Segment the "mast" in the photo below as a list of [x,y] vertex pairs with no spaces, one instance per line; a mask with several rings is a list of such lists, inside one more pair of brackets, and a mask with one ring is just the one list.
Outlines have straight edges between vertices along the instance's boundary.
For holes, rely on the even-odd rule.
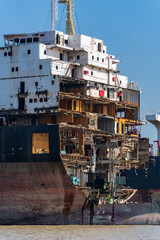
[[75,35],[75,29],[73,21],[73,0],[60,0],[59,3],[63,3],[67,5],[67,13],[66,28],[66,34],[71,35]]
[[55,29],[55,21],[58,20],[58,0],[51,0],[51,17],[52,31],[56,30]]

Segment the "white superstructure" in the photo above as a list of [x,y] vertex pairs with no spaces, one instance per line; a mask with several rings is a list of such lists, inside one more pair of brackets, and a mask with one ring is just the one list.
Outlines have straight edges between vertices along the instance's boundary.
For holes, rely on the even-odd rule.
[[[58,102],[57,97],[59,90],[59,76],[69,77],[73,77],[77,79],[83,79],[87,81],[87,95],[99,98],[101,96],[110,98],[118,102],[119,97],[115,89],[118,88],[127,88],[128,84],[128,78],[118,74],[117,65],[120,62],[114,56],[107,53],[107,47],[103,45],[103,41],[83,35],[67,35],[57,31],[49,31],[47,32],[43,32],[27,34],[4,35],[5,47],[0,48],[0,111],[7,110],[9,111],[24,110],[28,113],[35,113],[35,109],[50,108],[58,107]],[[21,96],[22,94],[26,94],[25,98]]]

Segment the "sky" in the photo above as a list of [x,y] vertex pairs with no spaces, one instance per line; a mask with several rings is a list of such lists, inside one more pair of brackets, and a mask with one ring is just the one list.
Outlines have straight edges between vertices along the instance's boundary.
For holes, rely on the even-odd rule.
[[[138,82],[141,90],[141,120],[145,121],[146,114],[154,114],[160,112],[160,77],[159,73],[160,57],[160,0],[74,0],[75,6],[74,16],[74,21],[76,25],[76,32],[100,39],[104,40],[104,45],[107,45],[107,52],[120,58],[120,63],[118,69],[120,70],[120,74],[128,76],[129,81],[133,81]],[[51,30],[51,0],[0,0],[0,46],[3,46],[3,34],[14,33],[26,33],[38,31]],[[157,135],[156,128],[148,122],[147,125],[141,128],[142,137],[149,137],[151,144],[155,140],[157,140]],[[64,4],[59,4],[59,19],[56,23],[56,29],[65,32],[65,11]]]

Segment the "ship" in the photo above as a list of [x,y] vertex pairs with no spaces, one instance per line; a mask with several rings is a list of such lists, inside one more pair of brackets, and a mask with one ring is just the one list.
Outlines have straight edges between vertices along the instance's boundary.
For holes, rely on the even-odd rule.
[[[133,203],[128,202],[138,190],[127,186],[122,172],[126,170],[144,168],[149,163],[149,139],[140,137],[139,126],[146,124],[140,118],[140,91],[138,87],[133,81],[129,82],[127,76],[120,75],[117,65],[120,61],[107,52],[107,48],[102,40],[80,34],[75,34],[73,19],[73,0],[56,1],[52,0],[52,30],[50,31],[16,34],[4,34],[4,46],[0,48],[0,192],[0,224],[114,224],[129,224],[134,221],[128,222],[136,215],[151,212],[150,201]],[[58,3],[67,5],[66,33],[55,30],[56,9]]]

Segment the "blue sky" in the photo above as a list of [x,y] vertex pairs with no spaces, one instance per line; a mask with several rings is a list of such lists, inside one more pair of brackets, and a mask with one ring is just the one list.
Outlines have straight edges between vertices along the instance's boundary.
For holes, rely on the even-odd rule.
[[[160,105],[159,101],[160,93],[160,77],[159,73],[160,55],[160,0],[74,0],[76,12],[78,17],[78,22],[75,18],[77,34],[79,32],[78,23],[79,22],[81,33],[90,36],[105,40],[104,43],[108,48],[108,53],[118,56],[121,61],[119,68],[121,74],[129,76],[129,81],[139,82],[142,91],[141,98],[141,119],[144,120],[146,114],[153,112],[160,111]],[[51,14],[51,0],[1,0],[0,11],[0,45],[3,46],[3,34],[10,33],[30,32],[48,30],[51,28],[50,12]],[[149,137],[151,142],[157,138],[156,133],[156,129],[151,124],[147,123],[147,126],[142,127],[142,136]],[[56,24],[57,30],[65,31],[64,14],[60,25],[60,21],[63,10],[63,4],[59,4],[59,20]]]

